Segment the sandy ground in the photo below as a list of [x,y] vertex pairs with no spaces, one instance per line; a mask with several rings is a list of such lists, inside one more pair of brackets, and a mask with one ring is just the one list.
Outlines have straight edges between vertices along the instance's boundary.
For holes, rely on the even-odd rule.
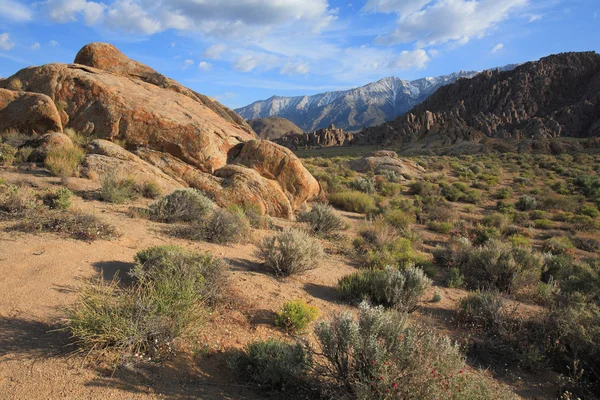
[[[276,279],[261,271],[258,261],[254,255],[255,243],[269,231],[255,231],[250,244],[221,246],[172,238],[164,234],[164,225],[130,217],[126,211],[131,205],[117,206],[75,197],[73,207],[98,215],[118,228],[122,236],[116,240],[86,243],[50,234],[24,234],[5,231],[13,222],[0,222],[0,399],[148,399],[161,398],[184,399],[243,399],[262,398],[260,394],[236,382],[227,366],[229,350],[242,347],[253,339],[284,335],[273,324],[273,316],[283,303],[290,300],[303,299],[319,308],[324,316],[343,309],[352,310],[337,301],[335,286],[339,278],[356,271],[349,259],[335,250],[340,245],[328,243],[328,254],[319,268],[299,277],[284,280]],[[75,301],[77,288],[90,278],[99,277],[110,280],[118,272],[122,277],[131,266],[136,252],[147,247],[170,243],[201,251],[209,250],[229,262],[232,279],[234,303],[208,316],[193,348],[160,365],[150,363],[139,366],[126,365],[116,370],[106,369],[80,355],[74,355],[67,333],[56,331],[64,308]],[[465,291],[442,288],[435,288],[442,296],[442,302],[424,304],[417,317],[432,323],[443,332],[453,333],[456,302],[465,295]],[[34,172],[12,172],[0,170],[0,177],[12,182],[25,182],[37,188],[57,187],[60,183],[58,179]],[[543,398],[543,385],[532,382],[523,386],[516,377],[510,381],[518,393],[528,398]],[[81,179],[70,179],[65,186],[80,194],[97,188],[97,183]],[[362,218],[357,214],[343,213],[351,227],[347,233],[350,237]],[[291,222],[275,220],[275,225],[284,226]]]

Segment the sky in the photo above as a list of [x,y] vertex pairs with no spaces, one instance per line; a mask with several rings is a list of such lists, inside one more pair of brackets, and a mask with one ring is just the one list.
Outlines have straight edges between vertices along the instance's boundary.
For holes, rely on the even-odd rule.
[[68,63],[73,61],[79,49],[89,42],[107,42],[116,46],[127,55],[197,91],[212,97],[234,109],[274,95],[285,96],[306,95],[361,86],[388,76],[396,76],[408,80],[441,75],[463,70],[478,70],[535,60],[551,54],[569,51],[600,51],[600,0],[209,0],[0,0],[0,77],[7,77],[28,66],[55,62]]

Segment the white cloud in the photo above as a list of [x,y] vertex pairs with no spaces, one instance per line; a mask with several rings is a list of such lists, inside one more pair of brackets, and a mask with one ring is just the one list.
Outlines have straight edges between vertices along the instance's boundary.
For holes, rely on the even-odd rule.
[[7,33],[3,33],[1,34],[0,35],[0,50],[2,50],[7,51],[12,49],[15,45],[15,44],[11,39],[9,34]]
[[194,64],[194,61],[190,59],[186,59],[183,63],[182,66],[182,70],[186,70],[187,69]]
[[496,53],[503,49],[504,48],[504,44],[503,43],[499,43],[493,47],[491,51],[492,53]]
[[306,63],[287,63],[281,68],[280,73],[281,74],[293,76],[294,75],[305,75],[309,73],[310,68],[308,64]]
[[533,22],[541,20],[543,16],[538,14],[530,16],[529,21],[530,23]]
[[104,15],[104,11],[107,7],[104,3],[92,1],[80,0],[46,0],[44,4],[44,8],[47,14],[54,22],[63,23],[77,21],[80,15],[82,15],[87,25],[94,25],[100,22]]
[[222,54],[226,49],[226,46],[223,44],[216,44],[207,48],[204,52],[202,56],[206,58],[213,59],[213,60],[220,59]]
[[419,11],[427,4],[431,2],[431,0],[369,0],[362,10],[364,12],[396,13],[400,15],[407,15]]
[[390,66],[395,69],[398,70],[419,69],[418,70],[426,68],[427,64],[430,60],[430,57],[427,52],[421,49],[418,49],[413,51],[403,51],[395,58],[391,61]]
[[44,6],[49,17],[57,22],[68,22],[78,19],[79,14],[83,14],[88,24],[96,24],[105,16],[107,26],[112,29],[134,34],[150,35],[172,29],[183,31],[199,31],[213,36],[243,38],[247,35],[270,31],[273,27],[302,22],[310,29],[318,31],[328,25],[337,18],[334,11],[329,9],[327,0],[288,0],[284,1],[260,0],[208,0],[116,0],[108,5],[96,0],[46,0]]
[[0,20],[8,20],[16,22],[24,22],[32,20],[32,13],[30,9],[26,6],[17,1],[9,0],[0,0]]
[[417,47],[423,47],[448,43],[464,44],[473,38],[480,38],[484,36],[498,24],[509,17],[512,12],[528,4],[528,0],[440,0],[436,2],[430,2],[422,9],[413,6],[407,13],[403,2],[378,0],[387,4],[387,12],[392,11],[393,5],[397,6],[394,10],[399,16],[396,27],[392,32],[378,37],[376,43],[389,45],[394,44],[415,42]]
[[239,56],[234,60],[233,64],[233,68],[241,72],[249,72],[255,69],[260,66],[264,70],[270,70],[276,67],[279,61],[278,57],[264,53],[250,53],[246,54],[243,54]]
[[210,71],[212,68],[212,64],[209,63],[204,61],[201,61],[198,66],[199,70],[204,71]]
[[58,41],[54,40],[50,40],[49,43],[49,45],[52,47],[56,47],[54,48],[60,47],[60,43]]
[[39,42],[35,42],[31,45],[30,49],[34,51],[40,49],[41,46]]

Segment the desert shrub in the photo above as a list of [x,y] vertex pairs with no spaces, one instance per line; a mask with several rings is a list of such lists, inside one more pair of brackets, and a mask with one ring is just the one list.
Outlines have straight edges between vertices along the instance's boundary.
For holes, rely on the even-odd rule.
[[575,247],[571,240],[565,236],[556,236],[548,239],[544,241],[543,247],[543,251],[555,255],[560,255],[569,254],[574,251]]
[[520,196],[515,206],[518,210],[523,211],[528,211],[535,210],[537,207],[537,202],[535,198],[527,195],[522,195],[524,196]]
[[570,220],[573,225],[575,230],[585,232],[596,232],[600,230],[600,222],[586,215],[576,215]]
[[592,218],[597,218],[600,214],[600,212],[596,206],[591,204],[585,204],[580,208],[579,213],[580,214],[588,216]]
[[411,182],[409,186],[411,194],[422,196],[428,196],[437,195],[439,191],[439,187],[436,185],[430,182],[422,180],[423,181],[419,181]]
[[233,212],[229,210],[216,208],[207,219],[192,226],[189,237],[208,241],[219,244],[235,243],[239,243],[247,241],[251,231],[250,223],[243,212]]
[[397,230],[386,222],[385,219],[377,218],[377,219],[362,226],[359,231],[359,236],[353,242],[358,261],[363,268],[380,269],[390,266],[401,268],[408,262],[415,260],[415,256],[412,246],[411,240],[400,236]]
[[6,143],[4,143],[0,142],[0,166],[8,166],[12,165],[15,161],[17,152],[17,149]]
[[16,160],[15,160],[18,164],[27,162],[30,158],[31,154],[32,154],[34,149],[33,148],[28,146],[26,146],[19,148],[19,149],[16,156]]
[[316,268],[323,255],[323,249],[319,242],[308,235],[307,233],[293,229],[288,229],[276,235],[264,238],[258,247],[257,256],[262,259],[264,263],[264,267],[276,275],[281,276],[288,276],[296,274],[300,274]]
[[579,189],[581,193],[587,197],[592,197],[600,192],[600,182],[598,177],[594,177],[589,175],[580,175],[573,182],[575,186]]
[[547,214],[546,211],[540,210],[534,210],[529,213],[531,221],[532,220],[542,219],[546,218]]
[[332,207],[325,204],[314,204],[310,210],[300,212],[298,215],[298,221],[307,223],[311,232],[317,235],[330,235],[341,230],[345,229],[346,225],[342,219]]
[[50,172],[55,175],[61,177],[70,177],[78,175],[80,165],[84,159],[84,151],[77,147],[57,146],[48,149],[44,163]]
[[504,324],[506,316],[504,314],[504,304],[502,298],[498,292],[488,291],[477,291],[462,299],[459,304],[459,311],[457,317],[459,322],[472,328],[488,331],[498,330]]
[[508,188],[501,188],[497,190],[496,193],[495,197],[500,200],[504,200],[509,199],[512,195],[512,191]]
[[227,290],[229,286],[229,281],[226,269],[226,264],[220,259],[215,257],[210,253],[199,253],[186,250],[180,246],[163,245],[148,248],[138,252],[135,257],[136,265],[130,272],[131,276],[139,281],[162,279],[167,276],[173,279],[179,279],[188,280],[194,283],[193,288],[198,294],[198,299],[214,304],[224,299],[227,294]]
[[293,387],[300,384],[303,380],[308,370],[312,365],[312,360],[311,355],[301,343],[292,344],[273,339],[269,339],[265,341],[256,341],[247,345],[244,352],[233,360],[233,364],[240,375],[246,380],[257,385],[276,390],[283,390],[288,387]]
[[514,205],[505,202],[501,200],[499,200],[496,205],[496,209],[499,213],[506,214],[510,214],[514,213],[515,210]]
[[198,190],[194,189],[179,189],[166,196],[161,198],[150,205],[150,218],[156,221],[171,223],[178,222],[191,222],[199,220],[203,218],[211,211],[215,208],[214,203]]
[[469,234],[472,239],[472,243],[476,246],[480,246],[485,244],[492,240],[500,238],[501,234],[499,230],[494,227],[489,227],[477,226],[469,230]]
[[0,217],[11,218],[22,218],[37,207],[37,202],[30,192],[22,189],[14,185],[8,184],[0,185]]
[[464,285],[464,277],[459,268],[450,268],[448,278],[447,276],[446,283],[447,287],[452,288],[462,288]]
[[592,238],[588,238],[572,237],[571,239],[576,248],[588,252],[596,252],[600,251],[600,241]]
[[398,183],[382,181],[378,181],[376,187],[377,185],[377,190],[382,196],[387,197],[392,197],[397,195],[401,193],[402,189],[402,185]]
[[275,324],[278,326],[283,328],[287,331],[293,333],[302,333],[307,327],[307,326],[319,316],[319,312],[317,307],[308,305],[305,301],[301,300],[296,301],[291,301],[285,303],[275,317]]
[[149,199],[156,199],[161,196],[163,191],[157,182],[152,180],[148,180],[136,185],[136,189],[142,197]]
[[507,240],[513,247],[517,247],[530,248],[531,246],[531,240],[527,237],[520,234],[514,234],[510,236],[509,236]]
[[453,242],[445,248],[436,250],[434,254],[437,263],[443,266],[459,268],[468,286],[472,288],[487,288],[507,292],[513,291],[539,280],[544,261],[542,255],[523,248],[514,247],[496,240],[491,240],[482,246],[472,246],[467,240]]
[[553,225],[551,220],[545,219],[538,219],[534,221],[534,224],[535,228],[540,229],[551,229]]
[[449,222],[428,221],[427,225],[428,229],[429,229],[435,232],[443,234],[449,234],[451,231],[453,227],[453,223]]
[[346,211],[361,213],[368,213],[375,210],[376,206],[374,198],[368,194],[356,191],[342,191],[344,192],[333,193],[328,196],[329,203],[335,207],[340,208]]
[[431,280],[427,278],[421,269],[410,266],[404,270],[400,270],[388,267],[382,270],[369,270],[361,271],[343,278],[338,283],[338,290],[342,299],[356,303],[367,300],[374,304],[397,309],[403,312],[411,312],[416,309],[419,301],[431,284]]
[[425,203],[421,205],[421,213],[419,213],[419,219],[423,224],[429,221],[444,222],[454,222],[457,218],[458,215],[455,209],[451,204],[444,202],[438,202],[433,199],[430,203],[428,199],[420,199],[425,201]]
[[458,347],[452,344],[448,338],[435,335],[432,331],[425,328],[406,328],[406,316],[396,311],[388,311],[362,303],[357,321],[349,313],[337,314],[333,318],[318,325],[315,331],[320,350],[325,360],[317,367],[317,371],[331,386],[329,390],[331,398],[382,399],[396,399],[475,398],[482,399],[515,398],[512,394],[501,388],[490,388],[485,379],[466,371],[465,362]]
[[394,171],[390,170],[383,170],[379,172],[379,175],[383,176],[388,182],[398,183],[402,181],[404,179],[403,176]]
[[136,180],[132,177],[122,177],[115,174],[109,174],[104,176],[101,182],[100,197],[104,201],[116,204],[122,204],[136,199],[139,195],[136,185]]
[[482,220],[483,225],[487,227],[492,227],[497,229],[501,232],[503,232],[507,229],[510,224],[510,219],[507,215],[500,213],[494,213],[484,217]]
[[52,212],[42,213],[26,219],[11,228],[13,230],[32,233],[37,232],[52,232],[66,235],[75,239],[90,242],[97,240],[108,240],[120,236],[115,227],[101,220],[96,216],[79,212],[65,211],[56,211]]
[[48,193],[44,196],[43,201],[49,208],[59,210],[65,210],[71,207],[71,198],[73,194],[69,189],[65,188],[60,188],[53,192]]
[[442,185],[441,193],[444,198],[449,201],[456,202],[462,199],[464,195],[462,191],[457,187],[453,185],[443,184],[445,185]]
[[265,229],[269,228],[270,221],[268,217],[264,215],[263,211],[259,205],[255,203],[251,202],[244,202],[244,203],[237,205],[230,206],[228,209],[239,213],[241,212],[247,218],[250,223],[251,227],[257,229]]
[[374,193],[376,188],[374,180],[370,178],[364,177],[360,177],[355,180],[351,182],[350,183],[350,188],[361,192],[370,194]]
[[410,229],[411,225],[415,223],[416,219],[413,213],[406,212],[398,209],[394,210],[390,210],[385,214],[385,218],[388,223],[397,229],[401,231],[406,231]]
[[171,253],[155,248],[138,254],[138,262],[145,261],[144,265],[139,264],[133,272],[135,282],[132,287],[121,287],[117,281],[91,283],[83,288],[78,301],[68,309],[66,326],[81,349],[87,351],[99,351],[111,349],[147,355],[154,359],[170,353],[173,340],[186,334],[193,325],[199,321],[203,310],[201,305],[205,298],[203,289],[206,283],[198,264],[188,265],[179,258],[183,253],[171,249]]
[[469,189],[464,192],[464,193],[461,199],[464,202],[472,204],[476,204],[480,203],[482,199],[482,195],[480,191],[473,189]]

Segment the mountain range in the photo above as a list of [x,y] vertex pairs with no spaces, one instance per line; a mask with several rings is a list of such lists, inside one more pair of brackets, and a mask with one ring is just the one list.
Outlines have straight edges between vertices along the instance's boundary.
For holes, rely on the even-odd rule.
[[[508,71],[489,70],[479,74],[470,79],[463,79],[440,88],[432,95],[407,113],[388,123],[365,129],[354,137],[353,144],[374,144],[399,146],[406,153],[429,153],[466,152],[457,150],[469,148],[468,152],[480,152],[491,146],[506,148],[510,144],[538,147],[556,145],[554,138],[591,138],[590,145],[600,136],[600,55],[594,52],[572,52],[548,56],[534,62],[528,62]],[[539,150],[557,151],[554,149],[518,148],[522,151]]]
[[[448,75],[424,78],[412,81],[408,81],[395,77],[388,77],[361,87],[343,91],[334,91],[308,96],[285,97],[274,96],[266,100],[255,102],[247,106],[234,110],[245,119],[252,120],[275,116],[285,118],[296,124],[305,132],[309,132],[332,125],[350,131],[358,131],[363,128],[382,124],[403,114],[422,102],[441,87],[454,82],[460,78],[469,78],[474,76],[479,72],[473,71],[461,71]],[[510,65],[499,69],[508,70],[513,68],[517,65]]]

